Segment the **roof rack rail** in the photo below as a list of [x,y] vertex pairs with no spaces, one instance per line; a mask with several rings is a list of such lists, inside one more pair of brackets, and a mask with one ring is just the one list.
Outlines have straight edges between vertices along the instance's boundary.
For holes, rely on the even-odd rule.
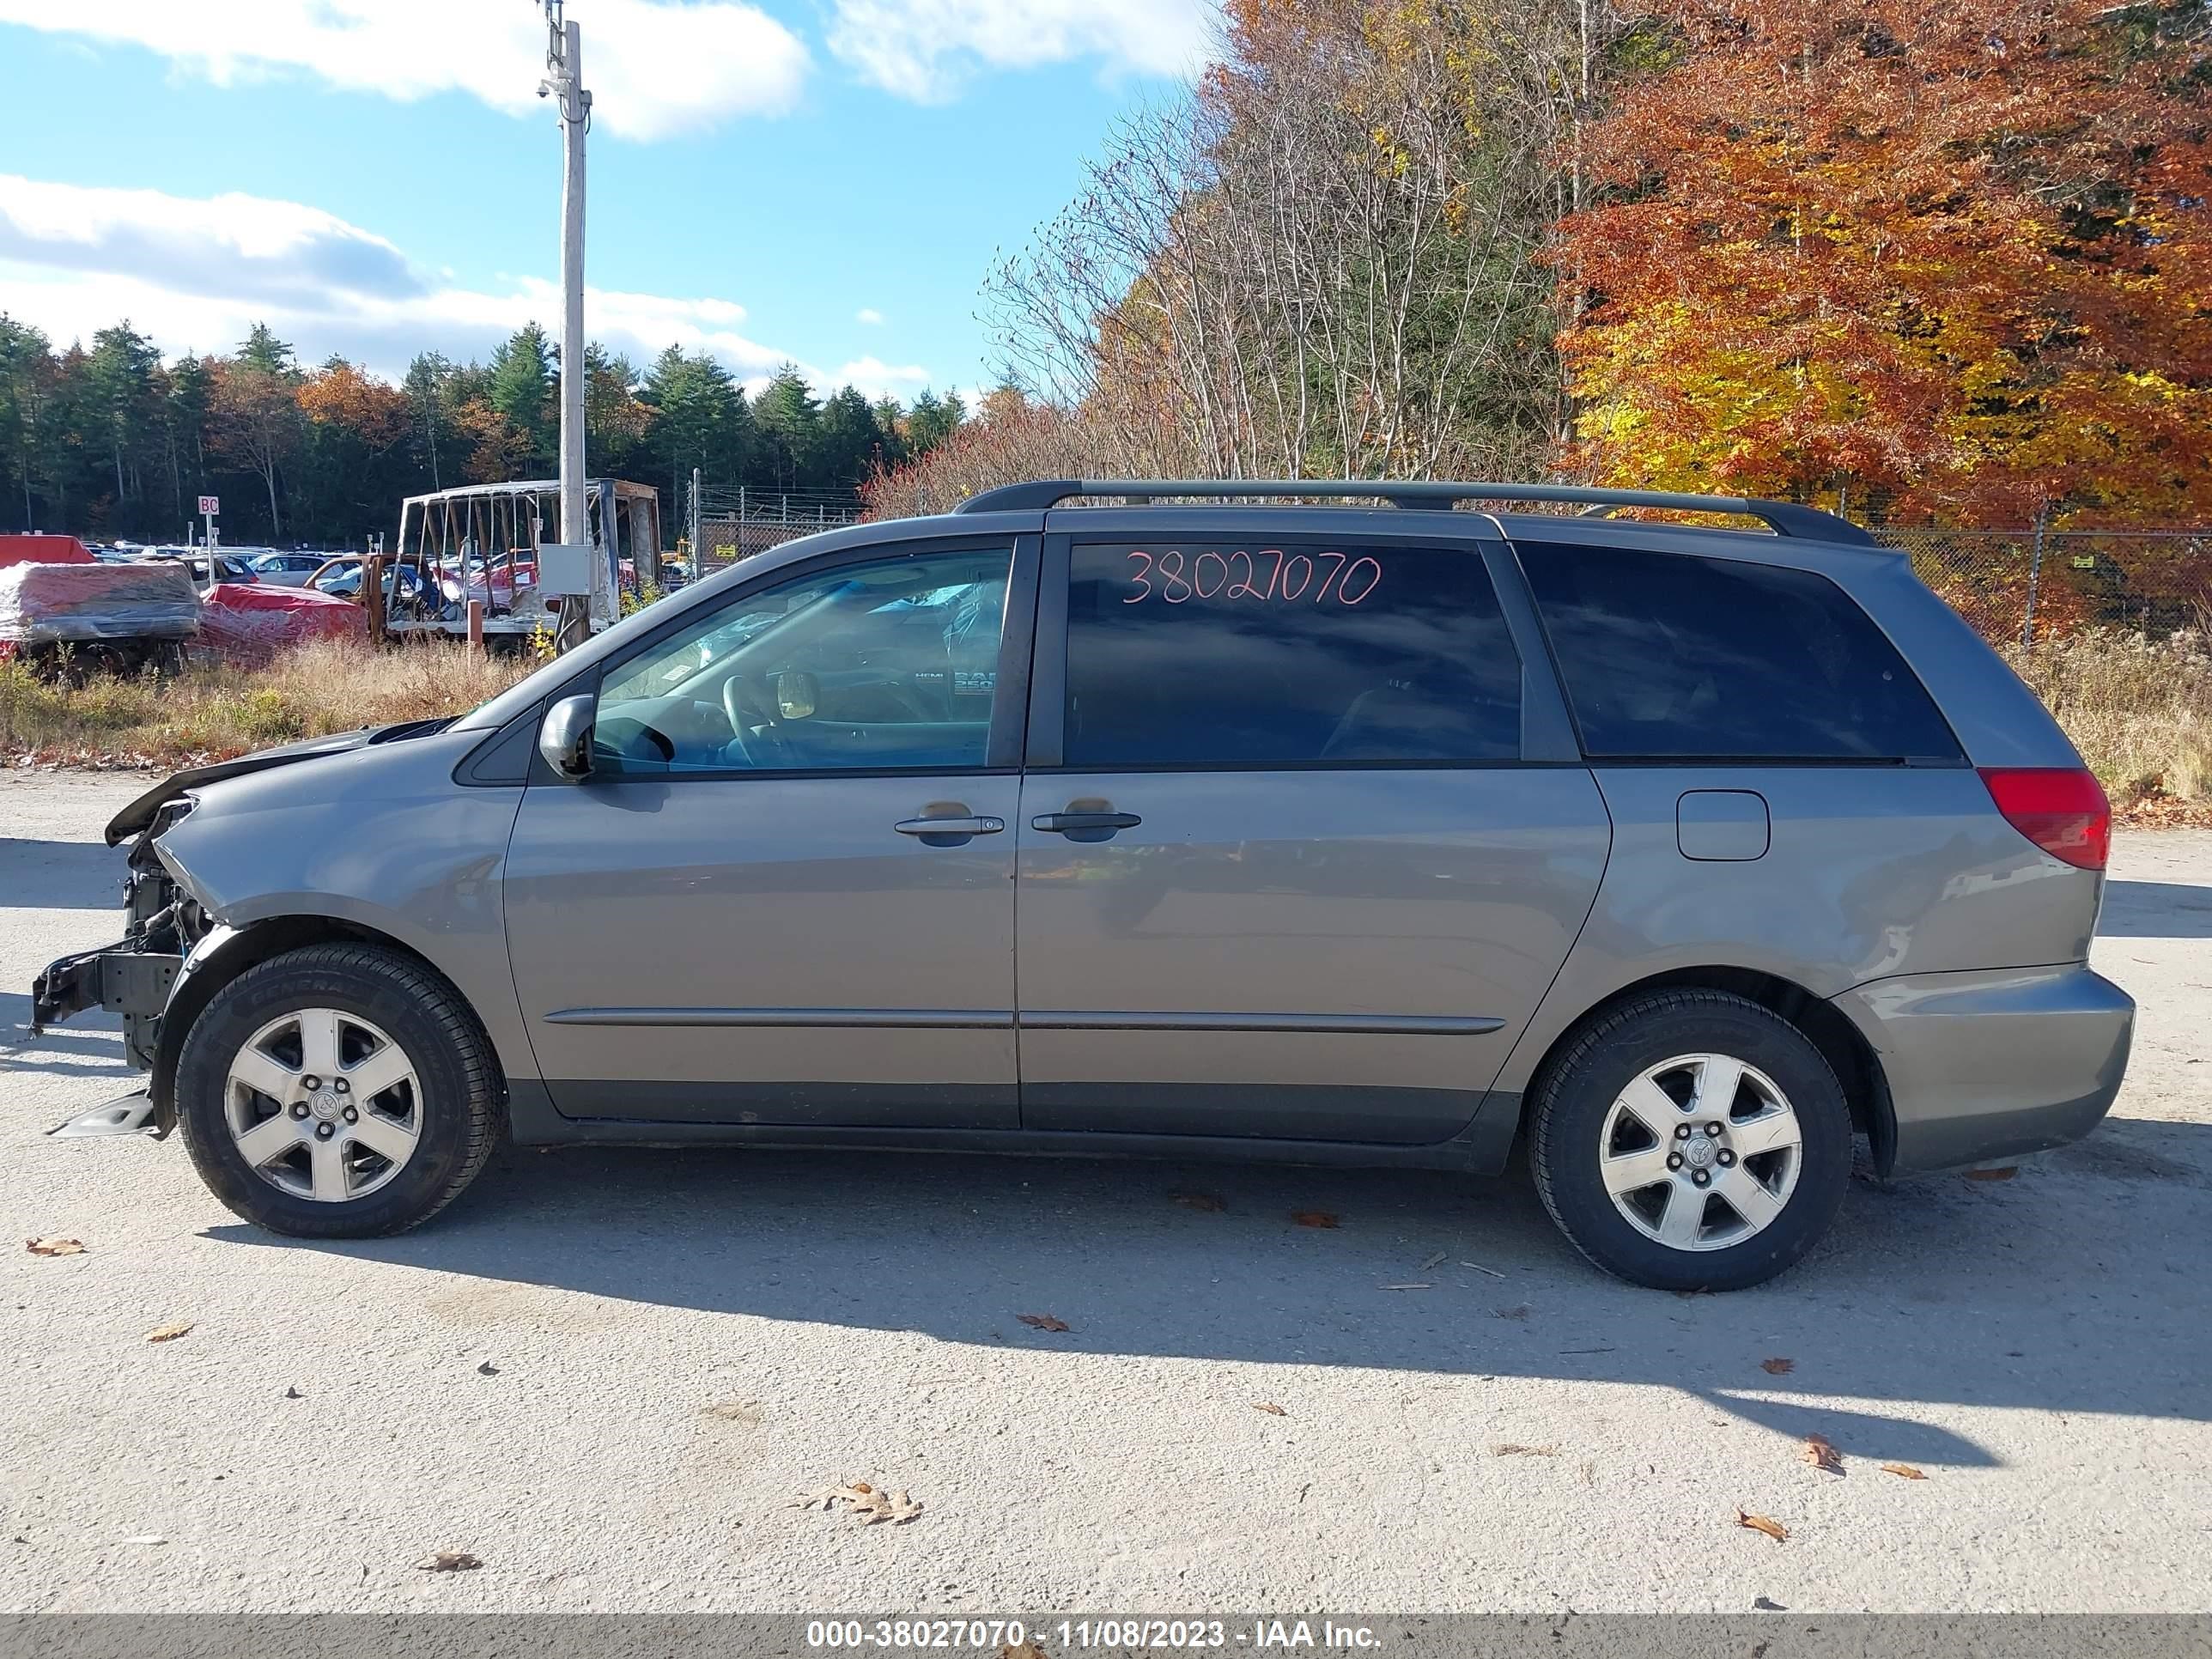
[[1048,509],[1071,498],[1115,497],[1146,505],[1156,498],[1278,496],[1330,497],[1375,500],[1404,509],[1445,509],[1462,501],[1536,501],[1582,504],[1588,516],[1600,516],[1620,507],[1641,507],[1736,514],[1760,519],[1778,536],[1876,545],[1869,532],[1838,516],[1807,506],[1755,499],[1571,485],[1395,480],[1054,480],[1018,483],[985,490],[960,503],[957,514]]

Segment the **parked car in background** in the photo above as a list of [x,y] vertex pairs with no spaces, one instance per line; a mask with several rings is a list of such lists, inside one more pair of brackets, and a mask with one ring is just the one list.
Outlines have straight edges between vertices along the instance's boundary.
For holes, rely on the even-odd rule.
[[[1251,1157],[1496,1174],[1521,1144],[1553,1220],[1592,1262],[1642,1285],[1686,1291],[1756,1285],[1802,1258],[1838,1212],[1861,1133],[1881,1175],[2003,1160],[2089,1133],[2121,1086],[2134,1004],[2088,965],[2112,823],[2103,793],[2041,702],[1893,550],[1806,506],[1540,484],[1042,482],[981,493],[949,516],[838,528],[750,558],[624,621],[467,714],[308,742],[171,779],[117,815],[107,840],[134,839],[125,943],[52,963],[33,988],[33,1027],[107,998],[151,1091],[117,1121],[176,1125],[203,1180],[237,1214],[285,1234],[360,1237],[412,1227],[458,1196],[502,1139]],[[1764,532],[1606,519],[1624,507],[1753,518]],[[1514,500],[1587,506],[1598,516],[1488,510]]]
[[311,577],[329,562],[329,555],[319,552],[272,552],[258,556],[250,562],[259,580],[279,586],[303,586],[307,585]]
[[163,550],[154,556],[182,563],[190,570],[196,586],[203,592],[218,583],[254,584],[261,579],[246,559],[236,554],[220,550],[210,556],[203,551],[182,552]]
[[[428,614],[441,611],[447,600],[434,578],[414,563],[387,564],[381,581],[387,611]],[[308,586],[319,592],[356,602],[362,598],[367,562],[356,556],[329,561],[311,580]]]

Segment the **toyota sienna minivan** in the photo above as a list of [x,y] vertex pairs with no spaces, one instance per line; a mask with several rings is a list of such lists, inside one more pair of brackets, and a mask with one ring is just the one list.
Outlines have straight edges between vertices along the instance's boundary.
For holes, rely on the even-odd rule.
[[[238,1215],[289,1235],[377,1236],[424,1222],[466,1189],[495,1142],[704,1143],[1254,1158],[1497,1172],[1519,1139],[1554,1221],[1597,1266],[1648,1286],[1730,1288],[1760,1282],[1801,1258],[1837,1213],[1860,1135],[1881,1174],[2002,1160],[2086,1134],[2121,1085],[2133,1005],[2087,964],[2110,836],[2106,798],[2039,701],[1895,553],[1842,520],[1790,504],[1543,486],[1160,483],[1023,484],[979,494],[951,515],[836,529],[745,560],[614,627],[467,714],[296,744],[177,775],[118,814],[106,838],[131,843],[123,942],[52,964],[34,988],[35,1020],[115,1009],[148,1089],[76,1125],[79,1133],[178,1129],[206,1185]],[[1607,517],[1635,507],[1748,520],[1743,530]]]

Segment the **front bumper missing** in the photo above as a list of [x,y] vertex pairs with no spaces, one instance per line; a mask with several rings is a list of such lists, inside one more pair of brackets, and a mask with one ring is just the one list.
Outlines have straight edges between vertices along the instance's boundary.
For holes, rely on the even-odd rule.
[[33,981],[30,1031],[34,1037],[82,1010],[96,1006],[123,1016],[127,1055],[137,1070],[151,1071],[160,1018],[185,962],[175,953],[137,951],[120,942],[100,950],[58,958]]

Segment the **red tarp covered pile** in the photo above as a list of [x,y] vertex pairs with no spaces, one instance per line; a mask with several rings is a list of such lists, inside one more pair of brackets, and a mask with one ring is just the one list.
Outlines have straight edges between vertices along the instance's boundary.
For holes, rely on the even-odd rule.
[[366,639],[366,617],[361,606],[316,590],[270,585],[220,583],[203,595],[200,640],[228,659],[249,664],[265,663],[287,648],[314,640],[328,638]]
[[93,563],[93,555],[73,536],[34,532],[0,535],[0,568],[21,563]]

